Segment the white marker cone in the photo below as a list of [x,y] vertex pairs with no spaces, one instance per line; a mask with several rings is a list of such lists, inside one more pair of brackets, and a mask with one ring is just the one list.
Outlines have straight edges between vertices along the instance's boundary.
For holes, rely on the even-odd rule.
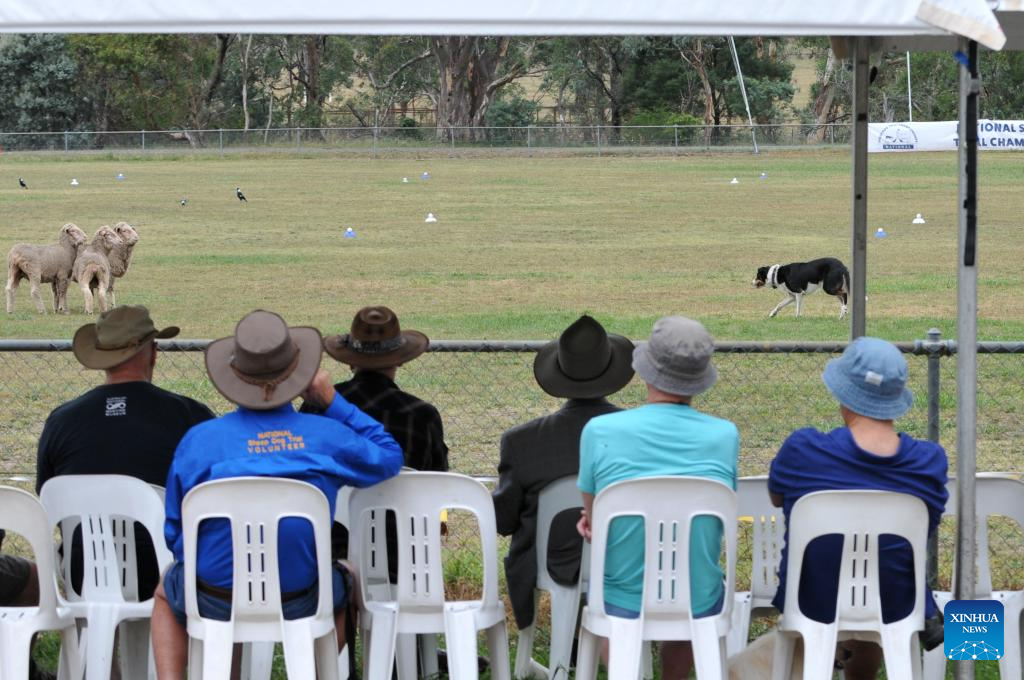
[[409,181],[408,177],[403,177],[402,179],[402,183],[409,183]]
[[75,178],[73,178],[70,183],[71,186],[78,186],[79,184],[78,180]]
[[731,181],[730,184],[736,185],[734,184],[739,184],[738,178],[734,177]]
[[917,213],[915,218],[912,221],[913,224],[925,224],[926,222],[921,213]]
[[437,222],[437,218],[432,214],[434,213],[428,213],[428,214],[425,219],[425,223],[435,223]]

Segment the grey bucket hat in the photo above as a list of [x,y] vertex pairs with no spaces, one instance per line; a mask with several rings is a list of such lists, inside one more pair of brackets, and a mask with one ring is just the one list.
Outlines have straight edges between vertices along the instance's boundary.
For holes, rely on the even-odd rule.
[[655,322],[649,341],[637,343],[633,353],[633,367],[638,375],[646,382],[666,393],[683,396],[692,396],[702,393],[714,385],[717,379],[717,370],[711,360],[714,350],[714,339],[700,322],[681,316],[666,316]]

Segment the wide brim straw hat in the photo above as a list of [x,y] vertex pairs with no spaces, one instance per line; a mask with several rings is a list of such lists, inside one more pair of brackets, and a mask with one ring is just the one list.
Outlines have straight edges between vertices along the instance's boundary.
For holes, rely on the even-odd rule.
[[102,313],[96,323],[87,324],[79,328],[74,335],[72,346],[74,356],[86,368],[104,370],[112,368],[128,360],[147,347],[154,339],[167,339],[177,336],[181,329],[175,326],[170,326],[163,329],[156,328],[146,307],[125,305],[114,308]]

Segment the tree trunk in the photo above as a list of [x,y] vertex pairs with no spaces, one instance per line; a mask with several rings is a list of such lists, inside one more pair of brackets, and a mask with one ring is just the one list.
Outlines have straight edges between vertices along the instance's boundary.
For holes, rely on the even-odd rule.
[[704,113],[703,117],[705,129],[704,131],[705,145],[710,145],[715,118],[714,94],[708,74],[705,60],[707,55],[704,49],[704,40],[696,39],[692,48],[680,49],[680,57],[695,69],[700,80],[704,99]]
[[832,112],[834,97],[834,79],[836,58],[833,49],[829,48],[826,61],[826,65],[819,81],[819,90],[814,103],[814,116],[817,128],[808,135],[808,141],[823,142],[827,130],[824,126],[829,120]]
[[239,36],[241,56],[240,60],[241,64],[241,72],[242,90],[241,94],[244,119],[244,131],[248,131],[250,127],[250,117],[248,105],[248,94],[247,90],[249,74],[249,57],[254,35],[250,34],[246,42],[244,49],[241,48],[241,34]]

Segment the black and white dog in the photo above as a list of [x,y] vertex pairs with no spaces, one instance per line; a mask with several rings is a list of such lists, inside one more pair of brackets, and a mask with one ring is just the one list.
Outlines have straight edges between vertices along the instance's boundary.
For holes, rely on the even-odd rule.
[[759,267],[752,285],[756,288],[768,286],[782,290],[789,296],[781,302],[769,313],[769,317],[775,317],[783,307],[796,302],[796,317],[800,316],[802,296],[823,288],[825,292],[838,298],[841,304],[840,319],[844,318],[847,312],[848,295],[850,287],[848,268],[837,258],[820,258],[812,261]]

